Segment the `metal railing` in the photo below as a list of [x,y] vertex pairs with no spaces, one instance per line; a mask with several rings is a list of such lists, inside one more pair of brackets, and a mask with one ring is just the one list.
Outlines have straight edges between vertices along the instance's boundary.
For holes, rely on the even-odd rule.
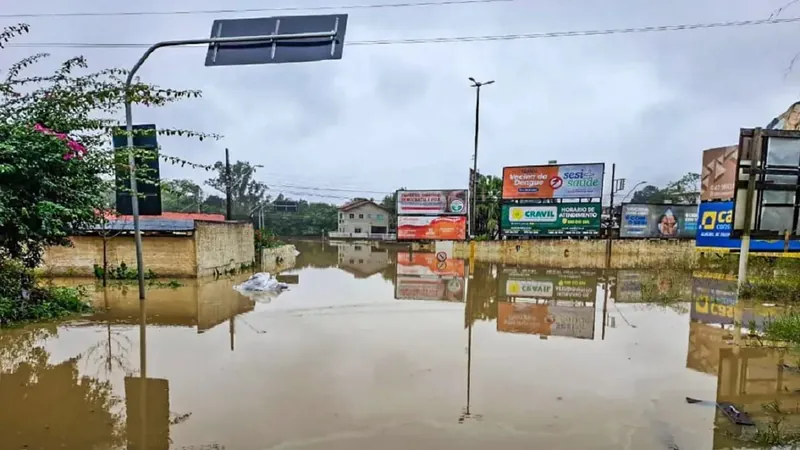
[[378,240],[391,241],[396,240],[396,233],[359,233],[337,232],[332,231],[328,233],[329,238],[334,239],[359,239]]

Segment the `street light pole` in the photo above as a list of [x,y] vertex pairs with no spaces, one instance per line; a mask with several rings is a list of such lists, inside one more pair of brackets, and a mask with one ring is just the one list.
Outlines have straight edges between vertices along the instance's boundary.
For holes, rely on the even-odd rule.
[[131,196],[132,212],[133,217],[138,278],[139,298],[144,301],[145,295],[144,268],[141,233],[139,220],[138,193],[135,175],[136,169],[136,164],[133,152],[133,130],[131,87],[135,75],[150,55],[160,48],[194,45],[248,43],[271,43],[275,44],[279,41],[306,39],[335,39],[337,35],[337,29],[330,31],[301,33],[209,38],[164,41],[153,44],[147,49],[127,74],[125,85],[125,107],[128,159],[132,192]]
[[475,121],[474,126],[474,142],[473,165],[473,173],[471,189],[472,203],[470,211],[470,236],[475,237],[477,192],[477,179],[478,175],[477,168],[477,161],[479,141],[480,102],[480,94],[482,86],[493,84],[496,81],[492,80],[485,82],[478,82],[473,77],[469,77],[469,81],[473,84],[470,86],[476,89]]

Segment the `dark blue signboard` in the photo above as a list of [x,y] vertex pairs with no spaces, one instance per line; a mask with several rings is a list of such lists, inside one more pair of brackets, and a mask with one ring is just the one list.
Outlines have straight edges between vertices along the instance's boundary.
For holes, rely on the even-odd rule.
[[[136,156],[136,167],[145,168],[137,177],[137,190],[139,194],[139,215],[157,216],[162,214],[162,208],[160,184],[160,173],[156,125],[150,124],[133,126],[133,147],[140,149],[146,149],[156,153],[151,157]],[[123,215],[132,215],[130,172],[126,166],[117,165],[115,170],[116,178],[116,211]],[[114,128],[112,140],[116,152],[127,147],[127,133],[123,127]],[[117,162],[126,163],[127,157]]]
[[[698,223],[696,239],[696,248],[706,247],[736,249],[741,248],[741,240],[731,238],[731,233],[733,226],[733,201],[726,202],[704,202],[700,204],[698,212]],[[768,241],[764,240],[751,240],[750,251],[783,252],[784,248],[783,240]],[[800,241],[789,241],[789,251],[800,251]]]
[[278,17],[215,20],[212,27],[211,38],[229,38],[251,36],[286,35],[297,35],[311,33],[335,33],[335,37],[325,37],[281,39],[268,42],[232,43],[209,44],[205,66],[218,66],[264,64],[275,64],[332,60],[337,60],[342,58],[348,16],[344,14],[329,15],[286,16]]

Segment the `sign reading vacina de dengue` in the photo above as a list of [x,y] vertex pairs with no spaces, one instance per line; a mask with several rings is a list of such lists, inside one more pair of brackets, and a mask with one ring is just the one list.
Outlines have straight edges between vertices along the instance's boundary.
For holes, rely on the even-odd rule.
[[503,171],[503,190],[502,199],[509,200],[567,198],[602,198],[604,164],[600,163],[594,164],[555,165],[539,166],[505,167]]
[[[696,236],[696,248],[740,249],[741,245],[741,239],[735,239],[730,236],[733,226],[733,201],[726,202],[704,202],[700,204],[698,212],[699,219]],[[775,252],[784,252],[784,240],[758,240],[752,239],[750,245],[750,251]],[[800,241],[789,240],[789,251],[800,251]]]
[[533,205],[527,206],[504,204],[502,207],[501,226],[502,233],[506,236],[566,236],[570,235],[593,236],[599,234],[602,207],[600,203],[568,203],[564,204]]
[[397,194],[396,206],[398,215],[466,215],[468,208],[468,190],[399,190]]

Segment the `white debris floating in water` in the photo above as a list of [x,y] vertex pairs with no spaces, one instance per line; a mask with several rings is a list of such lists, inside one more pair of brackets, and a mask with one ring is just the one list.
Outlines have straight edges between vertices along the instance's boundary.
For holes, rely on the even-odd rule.
[[280,292],[289,288],[287,284],[280,282],[269,273],[265,272],[256,273],[247,280],[240,284],[234,286],[234,289],[241,292]]

